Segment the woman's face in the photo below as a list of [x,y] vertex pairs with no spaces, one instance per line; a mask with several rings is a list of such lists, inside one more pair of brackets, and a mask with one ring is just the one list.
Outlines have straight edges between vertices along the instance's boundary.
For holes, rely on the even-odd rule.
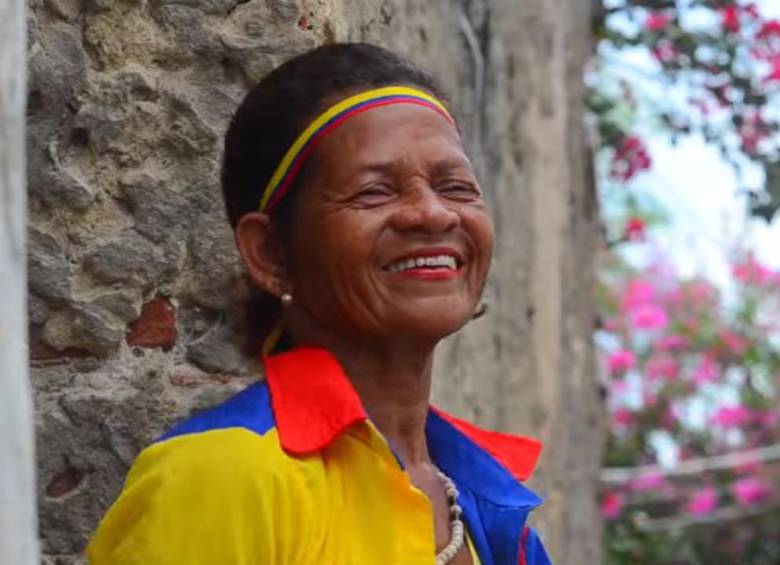
[[406,103],[371,110],[352,117],[321,141],[316,153],[316,163],[297,200],[287,262],[287,278],[295,299],[290,313],[298,323],[313,324],[321,331],[337,332],[343,335],[385,339],[439,339],[457,330],[473,316],[484,286],[492,252],[493,230],[481,192],[454,125],[432,110]]

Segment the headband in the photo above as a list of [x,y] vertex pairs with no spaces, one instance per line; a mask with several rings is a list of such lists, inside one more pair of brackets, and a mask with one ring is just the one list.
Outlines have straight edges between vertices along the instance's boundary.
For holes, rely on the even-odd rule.
[[438,113],[454,124],[455,121],[442,102],[433,96],[419,89],[401,86],[390,86],[366,91],[348,98],[332,106],[316,118],[298,137],[283,157],[266,186],[261,197],[259,207],[260,212],[270,213],[287,192],[307,160],[313,152],[320,140],[349,118],[374,108],[396,104],[413,104],[430,108]]

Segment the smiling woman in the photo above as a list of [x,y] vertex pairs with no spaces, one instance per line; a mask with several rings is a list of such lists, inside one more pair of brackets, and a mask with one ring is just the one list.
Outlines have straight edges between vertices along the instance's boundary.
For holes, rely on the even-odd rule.
[[313,50],[278,67],[250,92],[235,115],[226,137],[223,178],[226,207],[246,269],[259,294],[253,305],[266,378],[220,406],[180,424],[139,455],[121,495],[102,522],[89,549],[91,563],[358,564],[544,564],[550,562],[534,531],[525,526],[529,512],[542,501],[520,483],[530,475],[541,447],[535,440],[481,430],[429,406],[433,352],[441,339],[457,331],[475,315],[488,272],[493,244],[493,228],[456,124],[428,74],[386,50],[363,44],[336,44]]

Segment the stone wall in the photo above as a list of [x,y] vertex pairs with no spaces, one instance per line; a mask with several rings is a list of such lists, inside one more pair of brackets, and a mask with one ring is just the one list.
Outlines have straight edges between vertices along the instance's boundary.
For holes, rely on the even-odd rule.
[[40,511],[43,549],[53,564],[76,561],[99,516],[114,498],[136,453],[156,434],[186,413],[209,405],[255,378],[257,368],[241,354],[241,316],[237,315],[245,289],[221,203],[218,178],[220,140],[229,117],[247,88],[282,60],[325,41],[370,39],[390,46],[439,73],[466,131],[467,141],[494,208],[499,242],[487,297],[490,312],[444,346],[437,362],[436,395],[442,405],[486,425],[541,436],[549,444],[535,485],[551,496],[539,522],[559,563],[597,563],[599,542],[593,492],[600,450],[589,303],[595,206],[581,127],[581,71],[589,50],[587,1],[556,0],[30,0],[29,171],[30,186],[30,343],[37,412]]

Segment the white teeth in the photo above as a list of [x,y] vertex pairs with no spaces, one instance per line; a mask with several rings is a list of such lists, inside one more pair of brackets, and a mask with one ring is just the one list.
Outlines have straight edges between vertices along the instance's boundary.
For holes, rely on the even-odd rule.
[[422,257],[418,257],[396,262],[389,266],[387,270],[394,273],[400,272],[418,267],[441,267],[448,268],[453,270],[457,268],[457,262],[454,256],[448,255],[438,255],[440,256]]

